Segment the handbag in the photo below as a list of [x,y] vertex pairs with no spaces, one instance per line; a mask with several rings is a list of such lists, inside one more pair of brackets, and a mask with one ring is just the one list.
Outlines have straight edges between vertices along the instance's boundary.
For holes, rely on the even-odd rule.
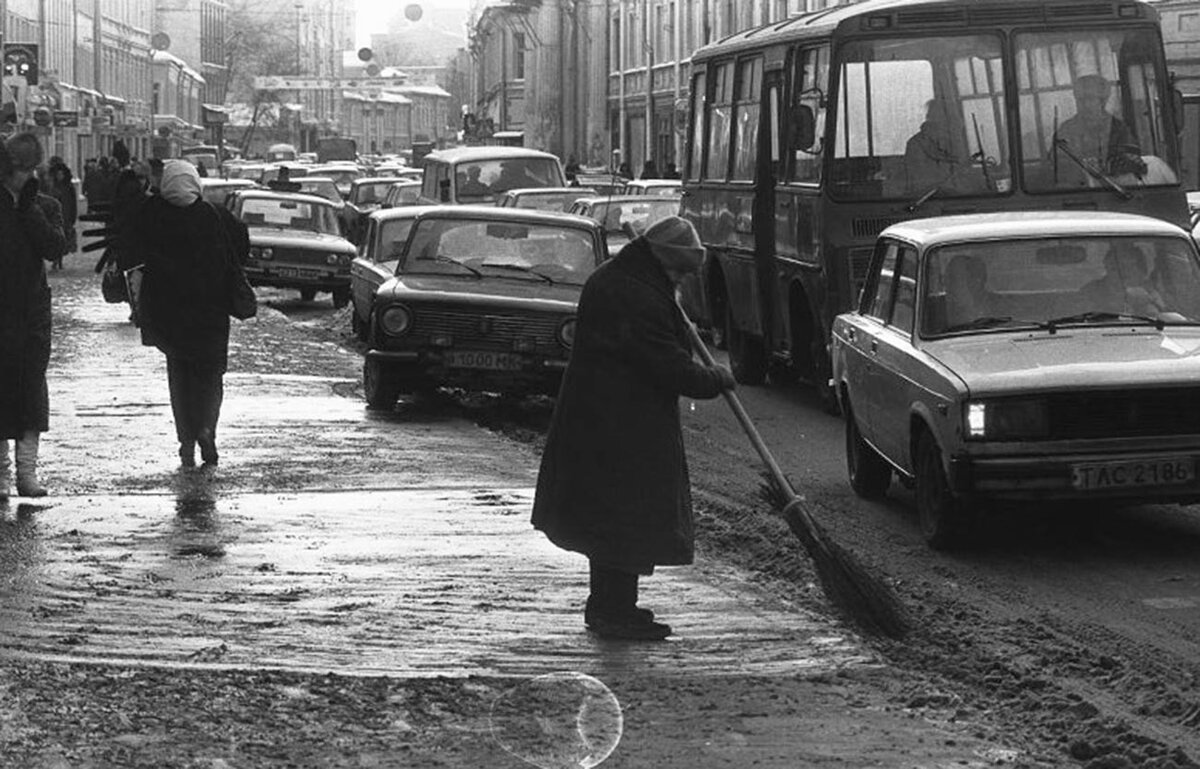
[[128,296],[126,280],[115,260],[110,260],[106,264],[101,274],[101,284],[102,296],[107,303],[122,303],[128,301]]

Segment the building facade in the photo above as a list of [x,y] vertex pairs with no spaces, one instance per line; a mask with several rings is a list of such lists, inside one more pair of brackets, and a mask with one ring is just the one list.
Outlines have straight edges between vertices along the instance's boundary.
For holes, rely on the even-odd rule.
[[464,107],[474,124],[486,126],[469,137],[485,141],[489,132],[522,132],[524,144],[593,166],[626,163],[635,174],[650,160],[661,172],[666,163],[678,163],[683,147],[690,53],[705,44],[739,30],[783,19],[795,13],[822,9],[839,4],[836,0],[512,0],[479,8],[471,20],[469,47],[455,67],[467,95]]

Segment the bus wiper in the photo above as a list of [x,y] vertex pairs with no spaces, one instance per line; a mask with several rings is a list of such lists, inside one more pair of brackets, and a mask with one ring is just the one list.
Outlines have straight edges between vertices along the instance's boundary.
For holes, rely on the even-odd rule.
[[940,184],[934,186],[919,197],[906,207],[907,212],[915,212],[924,204],[938,193],[940,188]]
[[995,186],[993,182],[989,168],[988,158],[984,149],[976,113],[972,112],[971,116],[973,125],[976,142],[978,147],[978,151],[972,155],[972,159],[978,159],[986,184],[989,190],[994,190]]
[[1134,195],[1110,176],[1093,167],[1077,155],[1070,147],[1067,141],[1061,138],[1054,138],[1053,143],[1056,153],[1060,151],[1087,174],[1093,178],[1103,183],[1124,200],[1130,200]]
[[948,333],[971,330],[985,329],[1009,324],[1030,325],[1047,330],[1052,334],[1056,332],[1055,321],[1047,322],[1015,318],[1011,316],[983,316],[944,328],[941,333]]
[[1160,318],[1137,314],[1121,313],[1102,311],[1089,311],[1050,320],[1050,323],[1057,324],[1133,320],[1141,321],[1153,325],[1159,332],[1165,328],[1165,322]]

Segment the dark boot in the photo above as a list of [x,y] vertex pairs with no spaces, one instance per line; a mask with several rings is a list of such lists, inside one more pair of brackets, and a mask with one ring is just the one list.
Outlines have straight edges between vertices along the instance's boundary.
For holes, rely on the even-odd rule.
[[214,465],[218,463],[218,453],[214,435],[211,429],[202,429],[197,439],[201,453],[201,457],[205,465]]
[[182,467],[189,468],[195,467],[195,441],[181,441],[179,449],[179,454]]
[[592,563],[590,577],[591,592],[585,610],[585,622],[588,628],[604,638],[631,640],[661,640],[670,635],[672,629],[668,625],[654,621],[652,611],[637,608],[638,575]]

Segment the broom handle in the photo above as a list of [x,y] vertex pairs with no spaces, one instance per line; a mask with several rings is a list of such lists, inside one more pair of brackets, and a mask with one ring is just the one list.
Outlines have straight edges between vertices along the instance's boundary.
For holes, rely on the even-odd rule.
[[[760,457],[765,464],[778,487],[789,498],[789,504],[797,499],[796,493],[767,446],[735,392],[723,389],[722,394],[737,418]],[[686,325],[691,344],[706,365],[713,366],[718,365],[712,354],[703,341],[697,329],[676,297],[676,303]]]

